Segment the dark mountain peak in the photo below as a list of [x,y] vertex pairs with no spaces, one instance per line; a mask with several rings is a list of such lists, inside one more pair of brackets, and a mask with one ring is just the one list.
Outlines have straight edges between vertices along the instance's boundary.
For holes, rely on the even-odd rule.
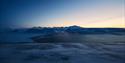
[[81,27],[77,25],[71,25],[73,26],[68,26],[71,27]]
[[81,28],[82,28],[82,27],[75,25],[67,27],[69,28],[76,29]]

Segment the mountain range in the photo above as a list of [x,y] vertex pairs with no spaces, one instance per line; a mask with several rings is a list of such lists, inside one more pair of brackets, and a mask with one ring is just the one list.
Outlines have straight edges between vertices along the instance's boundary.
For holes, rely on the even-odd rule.
[[84,28],[79,26],[73,25],[75,26],[63,27],[35,27],[29,28],[15,29],[11,31],[14,32],[18,32],[22,33],[20,32],[27,33],[45,33],[49,34],[54,33],[60,33],[64,32],[71,33],[86,34],[106,34],[104,33],[109,34],[125,34],[125,28]]

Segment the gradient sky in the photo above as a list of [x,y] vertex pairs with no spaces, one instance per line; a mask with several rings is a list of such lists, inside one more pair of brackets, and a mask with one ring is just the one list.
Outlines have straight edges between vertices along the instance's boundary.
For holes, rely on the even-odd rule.
[[21,27],[25,27],[42,26],[52,26],[50,27],[57,26],[67,26],[76,25],[84,27],[121,27],[119,28],[124,27],[125,29],[125,0],[0,0],[0,10],[1,8],[0,15],[0,26],[1,28],[8,27],[12,27],[16,28]]

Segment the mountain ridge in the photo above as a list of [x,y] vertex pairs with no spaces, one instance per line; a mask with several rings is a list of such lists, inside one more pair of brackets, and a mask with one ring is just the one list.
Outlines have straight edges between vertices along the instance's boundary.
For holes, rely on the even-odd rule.
[[101,34],[106,33],[113,34],[111,33],[116,34],[125,34],[125,29],[123,28],[84,28],[79,26],[73,25],[74,26],[64,27],[36,27],[28,28],[24,29],[26,28],[22,29],[15,29],[11,32],[17,32],[30,33],[59,33],[63,32],[74,33],[87,34]]

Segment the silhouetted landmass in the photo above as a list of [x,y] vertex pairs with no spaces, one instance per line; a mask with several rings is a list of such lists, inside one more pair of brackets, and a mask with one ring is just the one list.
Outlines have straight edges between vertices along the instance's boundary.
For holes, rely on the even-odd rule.
[[13,29],[15,30],[11,29],[7,30],[5,33],[5,30],[3,34],[3,32],[0,32],[0,43],[10,42],[14,43],[12,42],[21,42],[19,43],[26,42],[34,42],[47,43],[45,42],[49,43],[62,42],[62,43],[77,42],[103,42],[101,41],[106,42],[121,42],[125,41],[123,38],[124,36],[125,38],[125,29],[123,28],[84,28],[79,26],[73,25],[75,26],[63,27],[37,27],[27,28]]
[[12,31],[15,32],[19,32],[32,33],[58,33],[63,32],[72,33],[85,34],[125,34],[125,29],[123,28],[84,28],[79,26],[73,25],[75,26],[63,27],[36,27],[25,29],[16,29]]

